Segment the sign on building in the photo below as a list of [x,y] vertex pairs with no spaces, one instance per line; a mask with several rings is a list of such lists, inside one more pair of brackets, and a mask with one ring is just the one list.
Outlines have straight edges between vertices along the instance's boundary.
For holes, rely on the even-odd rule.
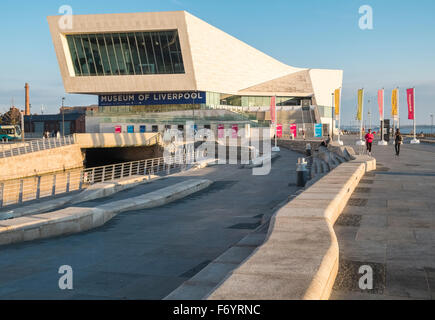
[[206,93],[201,91],[197,92],[177,92],[155,93],[126,94],[115,94],[99,95],[99,106],[124,106],[133,105],[131,106],[140,105],[157,105],[180,104],[206,104]]

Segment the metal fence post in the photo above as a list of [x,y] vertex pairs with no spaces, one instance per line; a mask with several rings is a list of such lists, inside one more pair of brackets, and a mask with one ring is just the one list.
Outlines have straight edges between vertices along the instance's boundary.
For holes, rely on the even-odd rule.
[[112,167],[112,180],[111,178],[112,181],[115,180],[115,170],[116,166],[114,164]]
[[132,176],[133,164],[131,161],[130,166],[129,177],[131,177]]
[[105,179],[106,167],[103,167],[102,176],[102,181],[100,182],[105,182]]
[[52,193],[52,196],[55,196],[56,190],[56,174],[54,174],[53,177]]
[[36,200],[39,200],[40,198],[41,189],[40,191],[41,182],[41,176],[38,176],[37,179],[37,187],[36,196]]
[[70,191],[70,179],[71,173],[69,172],[68,171],[67,178],[66,193],[69,193]]
[[20,181],[20,185],[19,194],[18,203],[21,204],[23,203],[23,194],[24,180],[21,179]]

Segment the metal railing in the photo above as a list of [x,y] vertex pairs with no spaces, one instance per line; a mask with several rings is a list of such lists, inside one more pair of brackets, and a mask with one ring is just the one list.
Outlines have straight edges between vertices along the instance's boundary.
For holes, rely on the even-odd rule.
[[175,171],[181,170],[195,164],[195,153],[190,153],[163,158],[157,158],[116,164],[86,169],[79,169],[51,174],[6,181],[0,181],[0,208],[13,205],[19,205],[25,202],[46,198],[81,190],[92,185],[97,183],[113,181],[117,179],[126,178],[136,175],[148,176],[155,175],[169,175]]
[[74,135],[70,135],[57,138],[50,138],[34,140],[24,142],[6,143],[0,143],[0,158],[4,158],[17,156],[21,155],[40,151],[50,149],[71,145],[75,143]]

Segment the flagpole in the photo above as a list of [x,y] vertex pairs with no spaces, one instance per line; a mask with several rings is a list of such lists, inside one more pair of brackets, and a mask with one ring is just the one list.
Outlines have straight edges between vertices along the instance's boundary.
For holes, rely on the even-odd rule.
[[389,145],[388,144],[385,140],[384,128],[385,128],[384,124],[385,120],[385,90],[386,89],[382,88],[382,113],[381,118],[382,116],[381,127],[382,125],[381,132],[381,141],[377,144],[383,146]]
[[416,105],[415,103],[416,91],[414,86],[413,91],[413,118],[414,134],[414,138],[411,142],[411,144],[420,144],[420,142],[417,138],[416,133],[416,114],[415,109],[416,111]]
[[273,152],[280,152],[280,148],[277,145],[277,98],[276,93],[274,99],[275,97],[274,115],[275,139],[275,147],[273,148],[272,149]]
[[401,88],[397,87],[398,91],[398,121],[397,125],[398,123],[398,125],[399,130],[401,126],[400,122],[401,118],[400,111],[400,89]]
[[341,108],[342,102],[342,87],[340,87],[339,105],[339,109],[338,130],[338,143],[339,145],[343,145],[344,144],[341,140],[340,138],[341,134],[341,120],[342,112]]
[[365,145],[365,141],[364,143],[362,135],[363,129],[364,110],[364,109],[364,88],[358,90],[358,110],[359,108],[360,97],[359,96],[361,90],[361,113],[359,114],[359,110],[358,111],[359,116],[360,115],[360,140],[356,142],[356,145],[360,146],[364,146]]

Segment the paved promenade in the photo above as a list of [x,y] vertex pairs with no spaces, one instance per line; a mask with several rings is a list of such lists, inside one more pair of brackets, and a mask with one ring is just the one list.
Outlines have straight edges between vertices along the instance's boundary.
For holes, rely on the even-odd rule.
[[[296,191],[296,186],[288,187],[289,182],[295,182],[295,165],[299,154],[283,149],[280,157],[274,161],[271,174],[266,176],[253,176],[251,169],[240,169],[236,166],[215,166],[187,173],[180,173],[177,177],[164,179],[123,192],[110,198],[81,204],[79,206],[93,206],[106,202],[137,196],[179,182],[183,179],[201,178],[216,181],[211,187],[194,195],[159,208],[122,213],[99,229],[71,236],[0,247],[0,299],[162,299],[262,224],[262,216],[272,214],[279,204]],[[61,291],[58,286],[59,277],[58,270],[61,265],[70,265],[74,272],[74,291]],[[246,250],[247,255],[255,249]]]
[[[435,299],[435,145],[424,144],[420,145],[404,144],[400,157],[396,157],[392,145],[385,147],[374,145],[373,156],[377,159],[378,167],[376,172],[367,174],[352,197],[347,207],[335,226],[340,248],[340,268],[331,299]],[[372,266],[374,273],[373,290],[361,291],[358,284],[360,277],[359,268],[364,265]],[[353,145],[353,141],[345,140],[346,144]]]

